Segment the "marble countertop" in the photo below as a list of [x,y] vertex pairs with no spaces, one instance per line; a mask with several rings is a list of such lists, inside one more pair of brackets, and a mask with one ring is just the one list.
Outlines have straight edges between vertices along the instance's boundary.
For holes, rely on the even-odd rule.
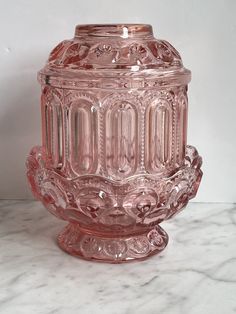
[[89,262],[68,255],[59,249],[55,242],[56,235],[65,223],[52,216],[44,209],[40,203],[32,201],[0,201],[0,313],[9,314],[40,314],[71,314],[75,313],[84,314],[211,314],[227,314],[236,313],[236,204],[212,204],[192,203],[183,211],[171,220],[161,224],[170,236],[169,246],[160,254],[142,262],[114,265]]

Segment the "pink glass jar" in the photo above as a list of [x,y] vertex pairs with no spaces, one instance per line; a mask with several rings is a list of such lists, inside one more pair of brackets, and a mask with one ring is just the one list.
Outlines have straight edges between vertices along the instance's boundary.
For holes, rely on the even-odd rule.
[[33,148],[27,160],[27,174],[33,193],[53,215],[70,222],[58,236],[59,246],[70,254],[92,260],[117,263],[146,258],[163,250],[168,242],[168,235],[159,225],[163,220],[168,219],[181,210],[196,194],[202,175],[200,168],[202,161],[195,148],[186,145],[187,135],[187,86],[191,75],[190,71],[184,68],[179,53],[167,41],[154,39],[151,25],[135,24],[120,24],[116,25],[77,25],[74,39],[63,41],[53,49],[45,66],[39,73],[38,78],[42,88],[41,106],[42,118],[42,145]]

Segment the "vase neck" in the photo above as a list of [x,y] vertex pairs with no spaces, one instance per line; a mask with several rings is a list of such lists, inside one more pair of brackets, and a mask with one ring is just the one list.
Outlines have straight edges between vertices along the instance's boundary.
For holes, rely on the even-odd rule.
[[88,37],[86,36],[93,37],[119,37],[124,39],[133,38],[142,38],[144,39],[153,37],[153,33],[152,26],[147,24],[88,24],[84,25],[77,25],[75,31],[75,37]]

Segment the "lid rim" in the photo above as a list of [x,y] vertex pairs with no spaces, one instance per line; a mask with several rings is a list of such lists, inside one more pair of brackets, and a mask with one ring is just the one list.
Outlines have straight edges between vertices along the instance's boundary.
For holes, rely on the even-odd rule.
[[85,89],[101,88],[104,89],[120,89],[127,90],[127,88],[135,88],[148,89],[152,88],[159,89],[175,86],[187,85],[191,80],[191,71],[185,68],[182,68],[177,71],[169,71],[157,73],[151,69],[137,72],[128,72],[120,71],[120,73],[112,73],[105,71],[99,73],[96,71],[85,71],[77,72],[77,75],[73,75],[69,72],[63,74],[59,71],[58,73],[46,71],[45,73],[45,68],[44,68],[38,72],[38,80],[41,85],[49,85],[60,88]]

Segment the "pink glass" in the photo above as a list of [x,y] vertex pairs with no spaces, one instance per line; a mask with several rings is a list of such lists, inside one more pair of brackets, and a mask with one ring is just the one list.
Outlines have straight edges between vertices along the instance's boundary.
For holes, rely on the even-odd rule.
[[191,72],[183,67],[180,55],[167,41],[154,39],[151,25],[133,24],[119,24],[117,25],[77,25],[74,39],[63,41],[53,49],[45,66],[39,73],[38,78],[42,86],[41,108],[42,116],[42,146],[33,147],[27,161],[27,176],[34,194],[53,215],[70,222],[58,236],[59,246],[68,253],[90,260],[117,263],[142,259],[162,251],[168,243],[168,236],[159,224],[180,211],[196,194],[202,175],[200,168],[202,160],[194,147],[186,145],[187,131],[187,86],[191,77]]

